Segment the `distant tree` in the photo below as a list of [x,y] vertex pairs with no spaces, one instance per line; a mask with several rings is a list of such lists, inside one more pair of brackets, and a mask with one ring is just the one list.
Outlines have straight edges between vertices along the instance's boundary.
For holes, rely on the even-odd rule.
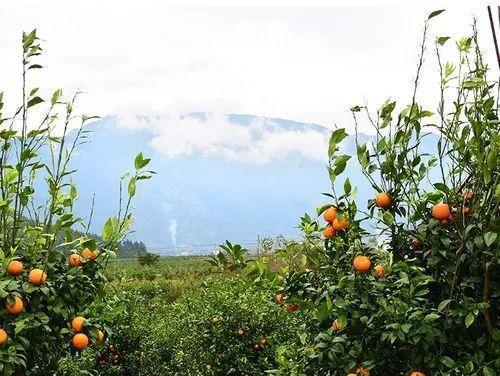
[[119,249],[120,253],[119,256],[123,258],[132,258],[139,254],[143,254],[147,253],[146,246],[143,242],[139,241],[135,241],[125,240],[120,244]]
[[142,252],[136,253],[136,257],[139,264],[143,266],[153,266],[157,264],[159,262],[160,256],[161,255],[149,252],[144,251],[146,252]]

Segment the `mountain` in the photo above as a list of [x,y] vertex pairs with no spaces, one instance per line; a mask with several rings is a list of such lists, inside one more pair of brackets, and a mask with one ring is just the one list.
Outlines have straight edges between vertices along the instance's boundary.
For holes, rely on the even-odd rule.
[[[95,193],[95,207],[92,231],[98,232],[106,218],[116,213],[118,205],[119,179],[123,172],[133,168],[133,159],[139,151],[152,160],[150,165],[157,173],[153,178],[138,185],[138,195],[134,203],[135,231],[129,239],[144,241],[150,249],[163,253],[182,253],[209,252],[226,239],[252,247],[258,236],[275,236],[279,234],[289,237],[299,237],[297,228],[299,217],[306,212],[313,213],[317,204],[328,202],[321,192],[330,192],[330,185],[326,169],[326,147],[322,144],[316,146],[325,159],[309,158],[293,148],[294,134],[314,140],[327,140],[330,132],[326,127],[287,120],[235,114],[225,116],[230,131],[233,126],[241,130],[249,129],[250,139],[246,143],[259,145],[258,152],[246,150],[247,158],[261,157],[265,160],[258,163],[233,156],[241,145],[230,137],[225,143],[235,143],[233,149],[224,149],[227,145],[216,145],[233,157],[229,158],[212,153],[191,152],[168,157],[157,145],[159,124],[163,121],[141,118],[142,126],[137,128],[125,126],[116,117],[106,117],[90,125],[92,132],[90,143],[82,145],[71,166],[79,171],[74,180],[79,188],[79,200],[75,210],[81,216],[87,216]],[[364,204],[373,193],[357,168],[348,168],[346,174],[354,185],[360,187],[359,202]],[[185,118],[205,124],[208,120],[206,113],[192,113],[179,118],[180,126]],[[354,136],[348,136],[342,144],[342,152],[355,153]],[[209,151],[215,147],[204,140],[211,134],[210,130],[198,141]],[[267,139],[275,136],[283,136],[285,144],[273,143],[271,148]],[[178,148],[183,141],[174,140],[169,140],[171,148]],[[176,128],[166,132],[162,137],[175,137]],[[279,158],[267,158],[264,153],[278,153]],[[189,143],[190,150],[198,146]],[[291,153],[283,152],[291,146]],[[370,136],[360,135],[365,141]]]

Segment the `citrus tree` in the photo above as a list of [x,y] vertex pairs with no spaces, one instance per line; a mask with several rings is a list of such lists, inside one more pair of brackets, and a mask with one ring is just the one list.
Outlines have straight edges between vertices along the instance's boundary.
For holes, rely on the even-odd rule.
[[[442,50],[451,44],[448,37],[438,37],[434,44],[440,78],[439,101],[433,113],[418,103],[418,89],[427,45],[429,21],[443,11],[437,11],[430,14],[425,24],[411,103],[402,106],[391,99],[373,114],[366,106],[355,106],[351,109],[356,127],[357,160],[362,172],[373,189],[373,198],[365,208],[359,207],[355,201],[357,190],[347,178],[341,186],[337,184],[351,157],[339,153],[339,144],[348,135],[344,129],[336,129],[330,137],[328,170],[332,185],[331,201],[317,210],[319,220],[304,215],[300,224],[308,242],[323,245],[321,255],[304,270],[290,270],[279,298],[315,314],[315,319],[309,322],[298,346],[283,348],[278,352],[283,374],[360,375],[497,375],[500,368],[500,280],[499,219],[500,185],[498,97],[498,80],[491,80],[478,44],[475,25],[471,36],[456,41],[455,46],[458,56],[457,63],[444,62]],[[373,141],[364,144],[358,141],[358,126],[363,121],[374,129]],[[428,144],[433,144],[433,153],[423,149]]]
[[[29,88],[27,78],[33,72],[43,67],[35,62],[42,51],[36,29],[22,37],[22,101],[11,116],[0,113],[0,300],[0,371],[4,376],[29,370],[34,374],[50,374],[52,356],[72,347],[74,351],[82,350],[91,344],[103,342],[107,331],[99,317],[86,317],[86,310],[101,292],[105,281],[103,270],[107,262],[130,229],[132,218],[129,205],[135,194],[136,183],[152,175],[145,168],[149,161],[139,154],[135,161],[135,173],[121,177],[128,180],[128,191],[120,199],[120,210],[117,216],[110,218],[104,226],[99,243],[88,233],[92,214],[86,224],[72,212],[79,191],[71,178],[74,173],[70,162],[78,147],[87,142],[88,132],[84,127],[94,117],[78,116],[73,112],[77,94],[65,100],[61,89],[56,90],[48,101],[43,99],[38,88]],[[4,94],[0,92],[0,112],[4,106]],[[74,230],[80,224],[83,232]]]

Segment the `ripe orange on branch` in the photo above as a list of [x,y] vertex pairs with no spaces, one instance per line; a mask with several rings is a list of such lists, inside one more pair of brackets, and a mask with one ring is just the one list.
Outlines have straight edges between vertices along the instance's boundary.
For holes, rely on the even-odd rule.
[[332,228],[336,231],[342,231],[348,228],[348,222],[346,218],[341,218],[340,220],[337,216],[332,223]]
[[377,194],[374,200],[376,206],[385,209],[389,208],[391,205],[391,200],[389,195],[385,192],[381,192]]
[[425,376],[427,375],[423,372],[417,371],[413,372],[409,375],[412,376]]
[[8,340],[8,336],[7,332],[3,329],[0,329],[0,346],[2,346],[6,344]]
[[71,326],[74,331],[78,332],[82,331],[83,328],[85,323],[85,319],[86,318],[79,316],[73,319],[71,323]]
[[330,223],[334,221],[334,220],[337,216],[337,209],[333,206],[332,206],[325,210],[323,214],[325,221]]
[[369,270],[371,266],[371,263],[370,259],[366,256],[359,256],[355,257],[353,262],[354,268],[356,271],[361,272],[365,272]]
[[334,226],[329,225],[323,230],[323,234],[324,238],[329,239],[335,236],[336,234],[336,230],[332,227]]
[[7,299],[5,301],[5,306],[9,313],[16,315],[22,312],[23,308],[24,308],[24,304],[21,298],[20,298],[16,296],[14,298],[14,303],[12,304],[11,305]]
[[69,256],[68,261],[68,263],[70,267],[76,267],[81,266],[83,262],[82,258],[79,254],[75,253],[73,253]]
[[451,211],[449,205],[444,203],[438,203],[433,207],[432,212],[432,216],[436,219],[441,221],[445,220],[449,218],[451,214]]
[[376,265],[374,269],[376,274],[376,277],[379,279],[384,278],[388,275],[387,271],[383,265]]
[[95,250],[93,250],[93,251],[88,248],[85,248],[82,252],[82,254],[85,258],[89,260],[93,260],[98,256],[98,252]]
[[17,260],[15,260],[8,263],[7,269],[8,273],[12,275],[13,276],[17,276],[23,273],[24,267],[23,263]]
[[88,346],[89,342],[88,336],[82,333],[78,333],[73,337],[72,342],[73,346],[78,350],[82,350],[86,348]]
[[38,286],[45,284],[47,277],[46,273],[44,272],[40,269],[33,269],[29,274],[29,280],[33,285]]

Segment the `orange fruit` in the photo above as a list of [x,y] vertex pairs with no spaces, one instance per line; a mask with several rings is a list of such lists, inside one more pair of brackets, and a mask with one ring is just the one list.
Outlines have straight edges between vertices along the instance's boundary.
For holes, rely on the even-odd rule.
[[8,336],[7,332],[3,329],[0,328],[0,346],[2,346],[6,344],[8,340]]
[[241,335],[240,336],[245,334],[245,333],[244,329],[239,329],[237,333],[239,334],[237,335]]
[[375,271],[376,276],[378,279],[385,278],[388,274],[384,266],[380,265],[376,265],[374,269]]
[[280,304],[284,304],[285,300],[282,294],[281,293],[277,293],[275,296],[275,298]]
[[298,310],[299,306],[296,304],[288,304],[290,305],[286,305],[287,310],[291,312],[294,312]]
[[98,333],[98,338],[97,343],[102,343],[104,340],[105,335],[103,331],[99,330]]
[[337,216],[337,208],[336,208],[333,206],[332,206],[325,210],[323,214],[325,221],[331,223]]
[[29,274],[29,280],[33,285],[38,286],[45,284],[47,277],[46,273],[44,272],[40,269],[33,269]]
[[8,300],[6,298],[5,302],[5,306],[8,311],[12,314],[16,315],[22,312],[23,308],[24,308],[24,304],[21,298],[20,298],[16,296],[14,298],[14,304],[10,304]]
[[23,263],[17,260],[15,260],[8,263],[7,269],[8,273],[12,275],[13,276],[17,276],[23,273],[24,267]]
[[86,258],[86,259],[90,259],[92,255],[92,251],[88,248],[84,248],[82,252],[81,251],[82,256]]
[[336,234],[336,230],[330,225],[329,225],[323,230],[323,234],[324,238],[329,239],[335,236]]
[[415,371],[411,373],[410,376],[425,376],[427,375],[423,372],[419,371]]
[[354,258],[353,265],[354,265],[354,269],[359,272],[365,272],[369,270],[371,266],[371,262],[369,258],[365,256],[358,256]]
[[88,248],[85,248],[82,252],[82,254],[85,258],[89,260],[93,260],[98,256],[98,252],[95,250],[93,250],[93,251]]
[[433,207],[432,211],[432,215],[435,219],[440,220],[446,220],[449,216],[450,218],[451,213],[449,205],[444,203],[438,203]]
[[346,327],[341,327],[338,319],[335,319],[332,324],[331,327],[332,327],[334,331],[341,331]]
[[370,371],[367,369],[361,366],[359,367],[358,367],[353,371],[357,374],[355,375],[364,376],[370,376]]
[[82,257],[76,253],[72,253],[69,257],[68,259],[68,263],[70,266],[71,267],[77,267],[82,265]]
[[419,239],[418,239],[414,237],[415,238],[412,238],[411,244],[414,250],[418,250],[419,249],[421,244]]
[[267,344],[269,342],[265,339],[261,339],[259,342],[261,346],[262,345],[263,346]]
[[374,200],[375,201],[375,205],[381,208],[386,209],[390,207],[391,205],[391,200],[388,194],[384,192],[381,192],[377,194]]
[[334,219],[334,220],[332,223],[332,228],[336,231],[342,231],[348,228],[348,223],[347,219],[343,218],[340,219],[340,221],[338,217]]
[[76,317],[72,320],[71,325],[72,329],[76,332],[81,332],[85,324],[85,318],[80,316],[79,316],[77,317]]
[[82,333],[77,333],[74,337],[73,335],[72,343],[74,347],[78,350],[82,350],[86,348],[88,346],[89,342],[88,336]]

